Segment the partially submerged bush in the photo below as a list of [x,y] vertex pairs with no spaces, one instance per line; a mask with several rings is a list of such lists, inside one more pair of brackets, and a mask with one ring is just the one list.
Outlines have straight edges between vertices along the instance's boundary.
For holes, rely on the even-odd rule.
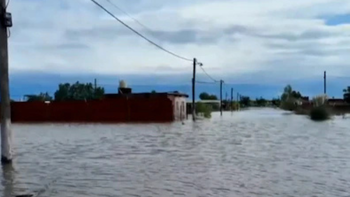
[[202,115],[206,118],[211,118],[211,115],[212,109],[211,105],[205,104],[206,103],[202,103],[198,102],[200,103],[196,103],[196,113],[199,114],[204,114]]
[[290,100],[282,101],[280,107],[280,108],[284,110],[291,111],[292,111],[296,110],[298,106],[296,105],[293,99],[288,99]]
[[302,108],[303,107],[297,107],[294,111],[295,114],[300,115],[310,115],[310,110]]
[[317,121],[321,121],[328,120],[330,117],[330,113],[326,106],[322,105],[323,106],[318,106],[314,107],[310,110],[310,114],[309,115],[311,120]]

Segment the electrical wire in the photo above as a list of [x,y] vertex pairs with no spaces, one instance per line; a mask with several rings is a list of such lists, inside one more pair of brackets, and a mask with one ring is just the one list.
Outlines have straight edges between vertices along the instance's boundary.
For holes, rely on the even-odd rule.
[[103,10],[108,14],[130,30],[147,41],[151,44],[164,51],[178,58],[186,61],[190,61],[192,62],[194,60],[187,58],[183,57],[172,52],[168,50],[157,44],[140,33],[125,23],[104,7],[96,1],[95,0],[91,0],[91,1]]
[[200,66],[201,69],[207,76],[208,77],[213,81],[216,83],[221,81],[219,80],[217,80],[212,77],[210,77],[212,76],[208,74],[203,67],[204,66]]
[[214,82],[202,81],[195,81],[196,83],[203,84],[215,84],[218,82]]
[[126,15],[134,21],[145,29],[146,29],[151,32],[154,32],[151,30],[152,29],[143,24],[139,21],[133,17],[121,8],[115,4],[115,3],[110,0],[105,0],[108,2],[114,7],[124,14]]
[[12,37],[11,36],[11,32],[10,28],[7,28],[8,38]]
[[328,78],[342,79],[350,79],[350,77],[346,76],[326,76],[326,78],[327,78],[330,79]]

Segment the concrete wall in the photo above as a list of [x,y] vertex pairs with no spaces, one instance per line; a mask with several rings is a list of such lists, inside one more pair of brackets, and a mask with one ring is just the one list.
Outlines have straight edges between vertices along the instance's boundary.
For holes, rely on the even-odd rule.
[[76,101],[54,102],[47,104],[43,102],[11,102],[11,114],[13,122],[38,122],[36,123],[45,122],[90,122],[95,123],[102,122],[116,123],[123,122],[169,122],[174,120],[174,110],[172,104],[172,100],[165,96],[164,97],[142,98],[130,98],[108,99],[100,101]]
[[176,120],[182,120],[186,119],[186,114],[187,110],[186,109],[187,107],[186,102],[186,98],[184,97],[175,97],[173,98],[174,118]]

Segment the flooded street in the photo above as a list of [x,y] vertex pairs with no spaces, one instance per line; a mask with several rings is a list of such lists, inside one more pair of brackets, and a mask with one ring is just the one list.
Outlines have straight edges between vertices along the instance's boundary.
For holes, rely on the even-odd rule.
[[348,196],[350,191],[350,119],[337,118],[323,123],[315,123],[302,116],[289,115],[282,111],[271,109],[255,109],[233,113],[225,112],[221,118],[219,113],[214,113],[212,119],[192,123],[190,119],[183,124],[179,123],[151,125],[39,125],[13,125],[16,158],[12,167],[2,168],[0,195],[8,197],[15,194],[32,193],[48,197],[95,197],[99,196],[146,197],[170,197],[175,196],[198,197],[244,197],[281,196],[316,197]]

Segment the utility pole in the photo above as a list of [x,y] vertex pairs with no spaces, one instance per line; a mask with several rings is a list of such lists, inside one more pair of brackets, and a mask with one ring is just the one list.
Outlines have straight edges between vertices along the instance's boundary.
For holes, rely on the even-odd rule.
[[238,92],[237,95],[237,107],[238,105],[237,110],[240,110],[240,100],[241,96]]
[[223,80],[220,80],[220,113],[222,117],[222,112],[223,114],[222,109],[223,111],[222,106],[222,90]]
[[230,107],[232,113],[233,110],[233,88],[231,88],[231,104]]
[[196,71],[196,67],[197,61],[195,57],[193,60],[193,71],[192,86],[192,118],[194,122],[196,120],[195,115],[196,117],[195,102],[195,87]]
[[326,96],[326,71],[324,71],[324,93]]
[[12,157],[13,159],[12,150],[12,145],[11,122],[11,105],[10,98],[9,81],[8,48],[8,28],[12,26],[12,18],[11,13],[7,13],[6,8],[6,0],[0,0],[0,4],[1,8],[0,13],[0,20],[1,18],[0,25],[1,25],[0,32],[0,75],[1,111],[1,163],[4,164],[12,163]]
[[94,98],[96,98],[97,82],[97,80],[95,77],[94,82]]

